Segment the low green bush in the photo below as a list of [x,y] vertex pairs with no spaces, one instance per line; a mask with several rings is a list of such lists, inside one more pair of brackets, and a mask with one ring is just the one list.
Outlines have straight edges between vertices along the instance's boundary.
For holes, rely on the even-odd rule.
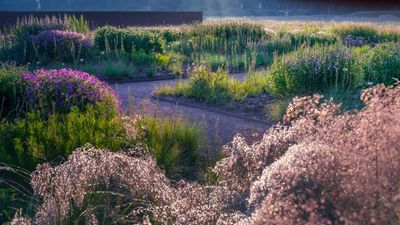
[[269,84],[267,90],[272,94],[284,98],[290,96],[311,94],[325,91],[329,88],[334,87],[341,90],[354,90],[362,79],[363,74],[357,58],[355,54],[353,54],[352,50],[341,45],[309,48],[299,50],[283,57],[282,59],[275,62],[268,73]]
[[400,43],[386,43],[370,49],[364,56],[363,62],[363,66],[365,77],[365,82],[371,82],[374,84],[378,84],[383,83],[389,85],[394,83],[397,81],[394,79],[400,79]]
[[86,111],[82,112],[76,107],[72,108],[71,112],[67,114],[53,114],[43,119],[41,112],[32,112],[28,114],[26,118],[20,119],[15,122],[2,122],[0,128],[0,158],[2,163],[19,166],[28,170],[33,170],[39,163],[48,162],[56,163],[65,159],[71,154],[73,150],[87,143],[90,143],[101,148],[105,148],[115,152],[125,145],[125,135],[121,120],[112,113],[105,114],[102,110],[96,109],[89,105]]

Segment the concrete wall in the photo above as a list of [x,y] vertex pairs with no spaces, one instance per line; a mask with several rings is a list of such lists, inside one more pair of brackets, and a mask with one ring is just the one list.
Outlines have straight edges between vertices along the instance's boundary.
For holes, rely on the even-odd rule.
[[203,20],[203,13],[194,11],[190,12],[180,12],[156,11],[152,12],[148,11],[134,12],[102,12],[98,11],[76,12],[69,12],[56,11],[52,12],[36,11],[18,12],[16,11],[0,12],[0,27],[12,25],[16,23],[19,18],[39,17],[37,18],[53,17],[64,18],[64,14],[70,15],[74,15],[79,18],[82,15],[88,21],[92,28],[108,25],[123,27],[130,26],[149,26],[172,25],[190,24],[200,22]]

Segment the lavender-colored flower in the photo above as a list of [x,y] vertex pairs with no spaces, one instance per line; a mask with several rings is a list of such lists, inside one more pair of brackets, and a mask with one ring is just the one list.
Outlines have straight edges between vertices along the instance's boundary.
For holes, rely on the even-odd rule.
[[114,91],[104,82],[102,82],[95,77],[81,71],[68,69],[54,70],[48,70],[42,69],[37,71],[34,73],[26,73],[21,75],[27,85],[26,92],[26,101],[28,105],[36,109],[36,105],[46,113],[50,113],[54,105],[58,112],[68,112],[73,105],[83,110],[88,105],[96,105],[100,103],[113,108],[119,108],[119,101]]
[[68,31],[58,30],[45,30],[36,35],[32,36],[32,38],[33,42],[39,46],[43,46],[43,47],[52,45],[56,43],[57,44],[63,44],[60,42],[65,41],[72,41],[76,46],[80,46],[81,45],[86,48],[88,48],[92,47],[92,43],[88,37],[81,33]]
[[36,47],[39,55],[47,59],[59,60],[65,62],[72,61],[78,59],[87,55],[92,47],[91,41],[88,37],[83,34],[75,32],[66,31],[58,30],[45,30],[36,35],[32,36],[32,42]]

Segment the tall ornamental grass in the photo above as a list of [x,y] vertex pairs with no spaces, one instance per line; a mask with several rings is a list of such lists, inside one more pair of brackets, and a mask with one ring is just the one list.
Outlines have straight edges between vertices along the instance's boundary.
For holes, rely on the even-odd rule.
[[306,94],[310,94],[318,92],[322,92],[332,87],[341,90],[354,90],[362,78],[362,71],[359,65],[357,57],[353,54],[352,50],[341,45],[334,45],[336,46],[322,47],[306,48],[287,55],[276,61],[268,72],[270,83],[267,89],[271,94],[281,97]]
[[374,84],[378,84],[382,83],[387,84],[392,84],[396,82],[396,80],[400,79],[400,43],[386,43],[388,44],[383,44],[371,49],[364,55],[363,64],[364,73],[366,82],[371,82]]

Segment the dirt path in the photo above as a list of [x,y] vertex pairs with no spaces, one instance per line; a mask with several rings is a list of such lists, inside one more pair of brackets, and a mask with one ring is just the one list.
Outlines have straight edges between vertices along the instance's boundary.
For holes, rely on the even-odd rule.
[[264,124],[251,121],[247,121],[244,119],[215,112],[203,109],[190,107],[169,102],[155,100],[151,98],[151,94],[156,87],[167,84],[172,85],[176,84],[176,80],[168,80],[166,81],[159,81],[136,83],[112,84],[112,88],[118,93],[123,105],[123,109],[130,109],[135,113],[143,114],[149,116],[157,115],[157,117],[170,117],[174,118],[178,116],[195,122],[201,123],[206,129],[208,141],[208,146],[211,148],[219,147],[231,141],[235,134],[240,133],[247,137],[249,141],[253,141],[261,139],[262,135],[272,124]]

